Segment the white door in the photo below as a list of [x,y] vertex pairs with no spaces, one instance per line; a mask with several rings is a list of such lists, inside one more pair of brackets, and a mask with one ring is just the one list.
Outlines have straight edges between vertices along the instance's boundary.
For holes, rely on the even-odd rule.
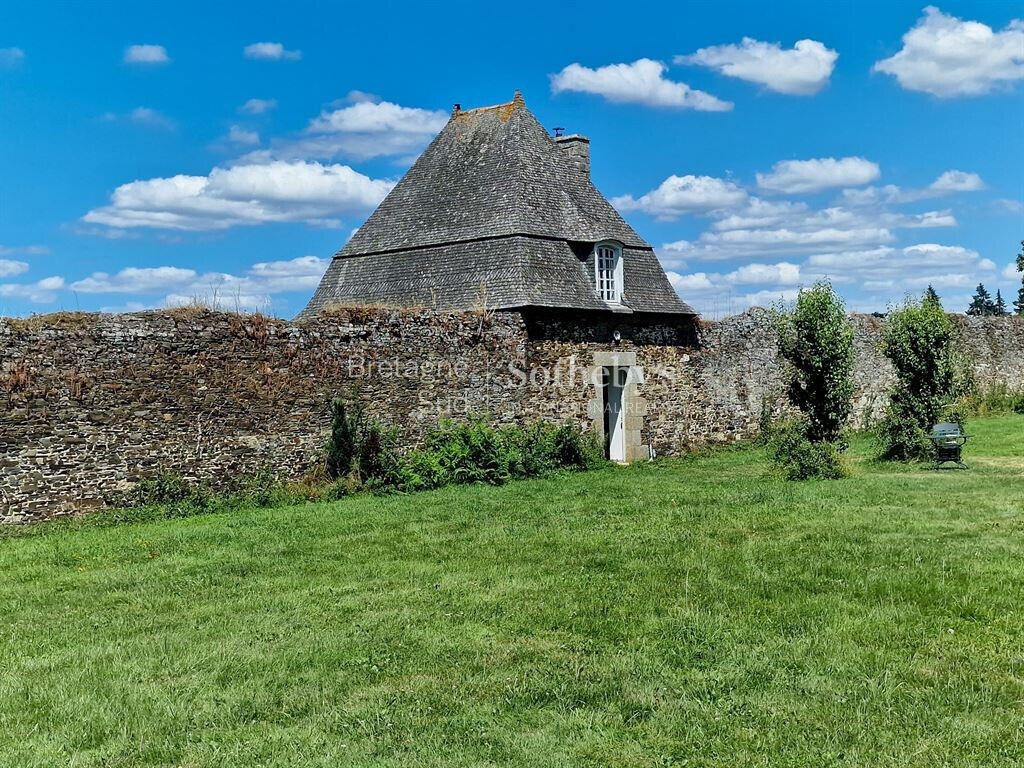
[[624,420],[623,393],[627,377],[628,369],[623,367],[608,367],[606,371],[605,404],[605,421],[608,450],[608,458],[614,461],[625,461],[624,436]]

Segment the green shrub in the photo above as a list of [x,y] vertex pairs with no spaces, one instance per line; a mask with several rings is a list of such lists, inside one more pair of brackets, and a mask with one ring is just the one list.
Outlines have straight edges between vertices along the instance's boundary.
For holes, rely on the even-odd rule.
[[368,489],[386,491],[400,488],[402,484],[402,461],[398,454],[398,428],[384,426],[375,419],[367,419],[358,441],[358,458],[356,470],[360,482]]
[[582,470],[593,468],[604,462],[603,453],[594,440],[582,433],[579,428],[571,424],[555,426],[539,422],[527,427],[507,426],[496,429],[479,417],[465,422],[444,421],[426,435],[424,453],[434,458],[430,466],[437,465],[444,484],[481,482],[497,486],[515,478],[537,477],[559,469]]
[[1004,384],[1000,384],[981,389],[977,388],[960,396],[949,411],[961,416],[982,417],[1002,413],[1012,412],[1024,414],[1024,390],[1012,390]]
[[152,478],[143,479],[128,491],[109,500],[115,506],[133,508],[159,506],[179,508],[183,512],[189,510],[204,511],[214,504],[214,495],[204,485],[190,481],[174,473],[164,472]]
[[331,418],[331,433],[325,449],[325,468],[329,478],[336,479],[349,476],[356,467],[366,419],[362,406],[356,401],[349,402],[340,398],[335,398],[330,404]]
[[853,332],[842,301],[828,282],[819,282],[809,289],[801,289],[792,312],[776,312],[780,355],[786,362],[786,391],[789,402],[802,414],[799,419],[773,424],[771,418],[772,406],[762,407],[761,427],[764,441],[768,444],[776,469],[789,480],[816,478],[832,479],[845,476],[840,456],[845,447],[843,435],[852,407]]
[[481,482],[493,485],[503,484],[513,477],[517,459],[521,461],[514,441],[509,439],[511,435],[494,429],[482,419],[477,418],[466,422],[443,421],[425,436],[425,450],[435,455],[447,478],[453,483],[464,483]]
[[402,477],[400,488],[406,492],[413,492],[433,489],[450,484],[449,476],[442,464],[437,454],[421,450],[414,450],[404,455],[401,469]]
[[893,460],[924,459],[930,457],[933,449],[926,437],[933,425],[949,416],[963,418],[949,409],[957,397],[966,395],[973,389],[972,366],[956,349],[955,327],[939,302],[930,298],[922,301],[907,300],[903,306],[889,314],[880,349],[892,363],[895,371],[895,381],[889,392],[890,403],[878,428],[883,458]]
[[354,487],[364,486],[374,490],[390,490],[400,487],[402,483],[401,460],[398,453],[398,428],[387,427],[378,420],[367,415],[359,402],[335,398],[331,404],[331,433],[325,448],[325,470],[329,479],[336,481],[333,493],[343,495]]
[[477,482],[499,485],[512,479],[541,476],[559,469],[584,470],[600,465],[604,460],[597,443],[572,424],[552,425],[539,422],[527,427],[507,426],[496,429],[480,417],[464,422],[444,421],[427,433],[424,449],[399,453],[399,431],[365,415],[358,406],[337,399],[332,405],[332,431],[326,447],[325,471],[308,475],[299,481],[284,483],[270,470],[226,481],[215,494],[206,484],[191,482],[169,472],[141,482],[130,491],[109,500],[113,505],[135,511],[116,513],[126,520],[184,516],[249,508],[281,506],[315,500],[336,500],[364,490],[377,493],[422,491],[452,484]]
[[560,465],[556,457],[555,435],[557,431],[548,425],[539,422],[524,428],[509,426],[501,428],[506,445],[511,454],[510,468],[514,477],[537,477],[558,469]]
[[556,428],[552,436],[552,454],[551,461],[556,468],[564,468],[583,471],[598,467],[606,463],[603,449],[593,433],[583,434],[579,428],[572,424],[567,423]]
[[[928,437],[931,428],[925,429],[922,425],[914,405],[906,400],[904,393],[900,391],[893,391],[884,417],[877,427],[877,434],[882,447],[882,458],[892,460],[928,459],[934,451],[934,447]],[[960,421],[954,414],[951,419]]]
[[842,300],[827,282],[819,282],[809,289],[801,289],[792,312],[777,312],[776,317],[779,336],[779,352],[787,364],[787,393],[790,403],[805,415],[807,438],[814,442],[834,442],[840,440],[850,414],[853,389],[853,333]]
[[842,451],[836,443],[829,441],[815,441],[810,439],[808,423],[801,418],[774,424],[770,437],[769,450],[775,468],[785,479],[797,481],[812,479],[837,479],[846,477],[848,473],[842,459]]
[[110,505],[121,510],[137,510],[128,514],[116,510],[107,514],[120,521],[183,517],[248,508],[264,508],[294,504],[325,498],[329,488],[320,483],[314,483],[305,479],[295,482],[281,483],[271,471],[231,479],[215,492],[207,484],[188,480],[172,473],[163,473],[153,478],[142,480],[129,491],[106,499]]

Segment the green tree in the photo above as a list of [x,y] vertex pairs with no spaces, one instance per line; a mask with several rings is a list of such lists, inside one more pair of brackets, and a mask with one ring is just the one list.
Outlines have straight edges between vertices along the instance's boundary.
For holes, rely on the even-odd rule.
[[1001,292],[998,288],[997,291],[996,298],[993,307],[993,315],[1002,317],[1009,315],[1009,314],[1005,300],[1001,297]]
[[1024,316],[1024,240],[1022,240],[1020,252],[1016,255],[1016,265],[1018,272],[1022,273],[1022,284],[1018,291],[1018,295],[1017,299],[1014,303],[1014,307],[1017,315]]
[[926,436],[931,427],[940,420],[944,409],[966,384],[967,376],[961,374],[956,348],[955,328],[949,316],[938,304],[925,300],[918,302],[909,299],[903,306],[889,315],[884,331],[881,350],[894,366],[895,380],[889,392],[890,402],[879,430],[884,458],[901,460],[923,458],[929,455],[931,446]]
[[967,315],[976,316],[987,316],[993,314],[994,310],[994,303],[989,293],[983,284],[979,283],[974,296],[966,312]]
[[923,301],[933,302],[941,307],[941,299],[931,284],[929,283],[923,297]]
[[853,333],[842,301],[828,282],[819,282],[811,288],[800,290],[794,309],[787,313],[779,313],[779,352],[788,365],[787,389],[789,400],[805,417],[807,438],[812,442],[834,442],[839,439],[849,417],[854,386],[852,379],[853,357]]

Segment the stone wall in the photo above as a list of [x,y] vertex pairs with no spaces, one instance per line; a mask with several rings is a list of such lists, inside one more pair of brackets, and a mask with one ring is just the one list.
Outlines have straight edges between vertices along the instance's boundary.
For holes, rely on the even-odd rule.
[[316,463],[327,425],[330,397],[357,392],[372,412],[404,426],[414,439],[426,424],[437,422],[438,409],[494,413],[497,419],[511,420],[518,415],[491,373],[524,356],[522,321],[516,314],[486,318],[471,315],[357,311],[326,315],[312,327],[261,317],[184,310],[171,312],[116,315],[69,314],[0,322],[0,516],[5,522],[42,518],[88,510],[140,478],[166,470],[206,482],[270,469],[286,476],[299,476]]
[[[141,478],[167,471],[210,482],[266,470],[296,478],[317,465],[328,425],[329,399],[355,393],[372,413],[400,426],[409,445],[442,416],[488,412],[496,423],[570,419],[585,427],[601,426],[600,395],[594,376],[608,360],[624,360],[636,373],[625,429],[634,435],[630,456],[679,454],[692,446],[747,437],[756,431],[763,403],[780,407],[781,381],[770,317],[760,309],[713,323],[683,321],[652,324],[627,315],[567,317],[545,312],[480,314],[354,309],[329,313],[305,325],[252,316],[190,310],[114,315],[68,313],[0,323],[0,521],[19,522],[87,511]],[[955,317],[963,344],[974,354],[981,383],[1024,388],[1024,320]],[[855,422],[862,423],[880,414],[891,370],[876,350],[883,320],[854,315],[857,349]]]

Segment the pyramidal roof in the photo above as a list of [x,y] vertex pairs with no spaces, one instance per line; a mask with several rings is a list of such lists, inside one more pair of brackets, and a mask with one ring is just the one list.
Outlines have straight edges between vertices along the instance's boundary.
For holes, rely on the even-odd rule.
[[627,224],[590,181],[588,140],[577,136],[552,138],[527,108],[518,90],[512,102],[489,107],[453,111],[452,118],[359,230],[336,255],[304,315],[332,303],[382,303],[464,308],[478,305],[483,295],[491,309],[542,306],[600,310],[607,308],[594,291],[592,245],[598,241],[613,240],[622,243],[625,274],[623,304],[634,311],[694,314],[672,289],[650,246]]

